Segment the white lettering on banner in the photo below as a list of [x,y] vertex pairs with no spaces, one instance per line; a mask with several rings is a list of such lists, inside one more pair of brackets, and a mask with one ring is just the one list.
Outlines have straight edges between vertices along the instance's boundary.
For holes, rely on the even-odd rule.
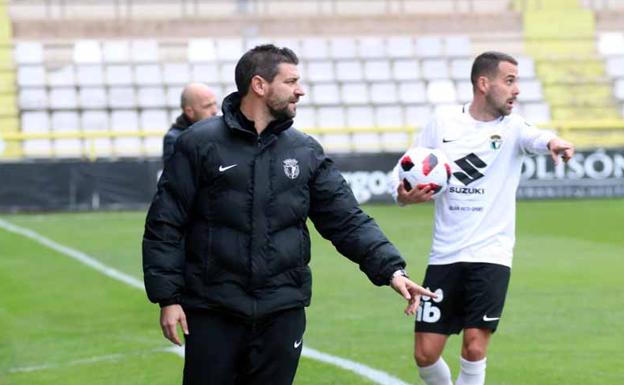
[[550,156],[542,155],[535,157],[525,157],[523,161],[522,176],[523,180],[533,179],[542,180],[576,180],[586,178],[598,180],[613,178],[621,178],[624,174],[624,155],[617,153],[608,153],[601,149],[590,153],[578,153],[565,165],[562,163],[553,169]]
[[374,196],[384,196],[391,193],[391,172],[384,172],[377,170],[373,171],[367,171],[345,172],[341,173],[349,185],[359,203],[364,203],[369,201]]

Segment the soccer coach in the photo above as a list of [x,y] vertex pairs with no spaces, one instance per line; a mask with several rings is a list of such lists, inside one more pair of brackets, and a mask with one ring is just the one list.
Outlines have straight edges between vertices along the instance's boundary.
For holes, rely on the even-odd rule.
[[344,179],[314,139],[292,127],[297,102],[304,93],[299,83],[298,58],[290,49],[263,44],[245,53],[236,65],[235,78],[238,91],[227,96],[222,103],[223,115],[201,121],[180,135],[171,158],[166,164],[147,216],[143,241],[143,262],[145,286],[149,299],[161,306],[161,327],[166,338],[180,345],[176,328],[179,323],[185,335],[184,385],[287,385],[292,383],[301,353],[305,322],[304,308],[311,303],[310,238],[306,222],[309,218],[323,237],[331,241],[340,253],[356,263],[375,285],[389,285],[409,302],[405,313],[414,314],[421,295],[434,295],[406,278],[405,262],[374,221],[360,209]]

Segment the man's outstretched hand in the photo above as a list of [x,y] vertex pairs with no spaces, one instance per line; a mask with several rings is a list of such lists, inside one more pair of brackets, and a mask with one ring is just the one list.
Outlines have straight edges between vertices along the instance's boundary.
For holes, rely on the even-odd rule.
[[414,315],[419,305],[421,295],[429,296],[433,298],[437,297],[434,293],[418,285],[405,276],[399,275],[392,278],[390,285],[395,291],[401,295],[408,301],[408,305],[404,311],[406,315]]

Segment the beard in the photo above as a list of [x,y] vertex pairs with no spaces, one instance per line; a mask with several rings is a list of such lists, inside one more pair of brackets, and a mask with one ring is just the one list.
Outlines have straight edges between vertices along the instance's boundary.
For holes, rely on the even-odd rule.
[[281,100],[273,96],[268,99],[267,106],[271,115],[272,115],[275,120],[285,120],[294,118],[296,113],[296,109],[291,111],[289,108],[289,104],[292,102],[296,102],[289,99],[285,100]]
[[497,101],[491,94],[486,94],[486,100],[488,104],[496,114],[497,117],[506,116],[512,112],[512,108],[508,104],[509,99],[505,99],[502,103]]

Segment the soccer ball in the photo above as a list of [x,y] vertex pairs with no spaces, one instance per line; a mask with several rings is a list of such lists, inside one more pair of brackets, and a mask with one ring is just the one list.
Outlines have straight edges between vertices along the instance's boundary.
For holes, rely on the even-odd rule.
[[404,183],[406,190],[409,191],[415,186],[421,189],[428,185],[434,192],[434,198],[440,195],[447,188],[451,174],[450,163],[444,153],[440,150],[421,147],[416,147],[409,150],[402,156],[400,161],[399,176]]

